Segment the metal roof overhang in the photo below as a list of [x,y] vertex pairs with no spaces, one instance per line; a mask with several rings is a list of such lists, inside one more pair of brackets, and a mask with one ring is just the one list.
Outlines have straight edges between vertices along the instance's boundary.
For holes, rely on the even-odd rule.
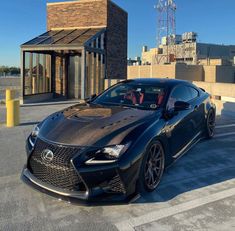
[[70,46],[66,45],[67,46],[63,45],[55,45],[39,46],[41,45],[34,46],[36,45],[28,46],[23,46],[22,44],[21,49],[23,51],[55,51],[59,50],[57,51],[66,50],[83,50],[84,48],[84,46],[79,46],[81,47],[73,45]]
[[104,50],[99,48],[92,48],[89,44],[91,41],[95,39],[100,35],[105,32],[105,28],[88,28],[84,29],[70,29],[54,30],[48,31],[43,34],[38,36],[27,42],[21,45],[21,50],[24,51],[32,51],[30,52],[37,51],[35,52],[44,51],[51,51],[72,50],[81,50],[86,49],[86,50],[95,52],[100,53],[104,53]]
[[38,52],[61,51],[67,51],[71,50],[76,51],[81,51],[85,49],[86,51],[98,53],[103,54],[105,54],[105,50],[97,48],[93,48],[88,46],[80,46],[82,47],[74,46],[55,46],[51,45],[49,46],[21,46],[21,51],[26,52]]

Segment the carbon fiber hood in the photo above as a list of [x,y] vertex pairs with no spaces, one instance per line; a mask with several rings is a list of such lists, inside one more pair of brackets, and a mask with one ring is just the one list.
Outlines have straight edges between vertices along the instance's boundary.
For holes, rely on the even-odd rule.
[[118,144],[135,128],[144,123],[148,122],[153,117],[154,111],[142,110],[132,108],[120,107],[109,107],[85,105],[75,105],[77,106],[70,107],[47,118],[42,124],[40,130],[39,137],[46,139],[53,142],[69,145],[84,146],[94,146],[101,147],[107,145]]

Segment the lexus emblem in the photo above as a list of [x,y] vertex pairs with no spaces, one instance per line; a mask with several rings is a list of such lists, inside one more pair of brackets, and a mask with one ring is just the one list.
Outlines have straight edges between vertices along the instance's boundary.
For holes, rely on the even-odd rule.
[[42,151],[41,156],[41,157],[43,161],[48,163],[52,161],[54,157],[54,155],[52,151],[48,149],[46,149]]

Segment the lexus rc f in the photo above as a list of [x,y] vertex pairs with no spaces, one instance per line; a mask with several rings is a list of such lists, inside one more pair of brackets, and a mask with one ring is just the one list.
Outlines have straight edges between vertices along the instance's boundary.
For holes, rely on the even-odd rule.
[[27,162],[22,172],[22,179],[34,188],[58,198],[70,201],[78,200],[82,201],[118,201],[127,200],[138,193],[153,192],[159,184],[165,168],[170,165],[185,153],[194,145],[203,138],[212,138],[214,134],[216,109],[209,94],[187,81],[150,78],[152,79],[141,79],[127,80],[116,84],[97,96],[93,96],[88,100],[53,114],[37,125],[29,136],[26,142]]

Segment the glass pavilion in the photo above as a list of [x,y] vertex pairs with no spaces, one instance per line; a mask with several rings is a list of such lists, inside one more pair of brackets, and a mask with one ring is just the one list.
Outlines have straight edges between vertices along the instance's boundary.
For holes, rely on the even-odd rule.
[[38,101],[46,100],[57,97],[73,99],[83,99],[88,97],[92,94],[101,92],[104,88],[104,80],[106,76],[106,48],[106,28],[86,28],[84,29],[65,29],[51,30],[21,45],[22,63],[22,78],[23,100],[25,102]]

